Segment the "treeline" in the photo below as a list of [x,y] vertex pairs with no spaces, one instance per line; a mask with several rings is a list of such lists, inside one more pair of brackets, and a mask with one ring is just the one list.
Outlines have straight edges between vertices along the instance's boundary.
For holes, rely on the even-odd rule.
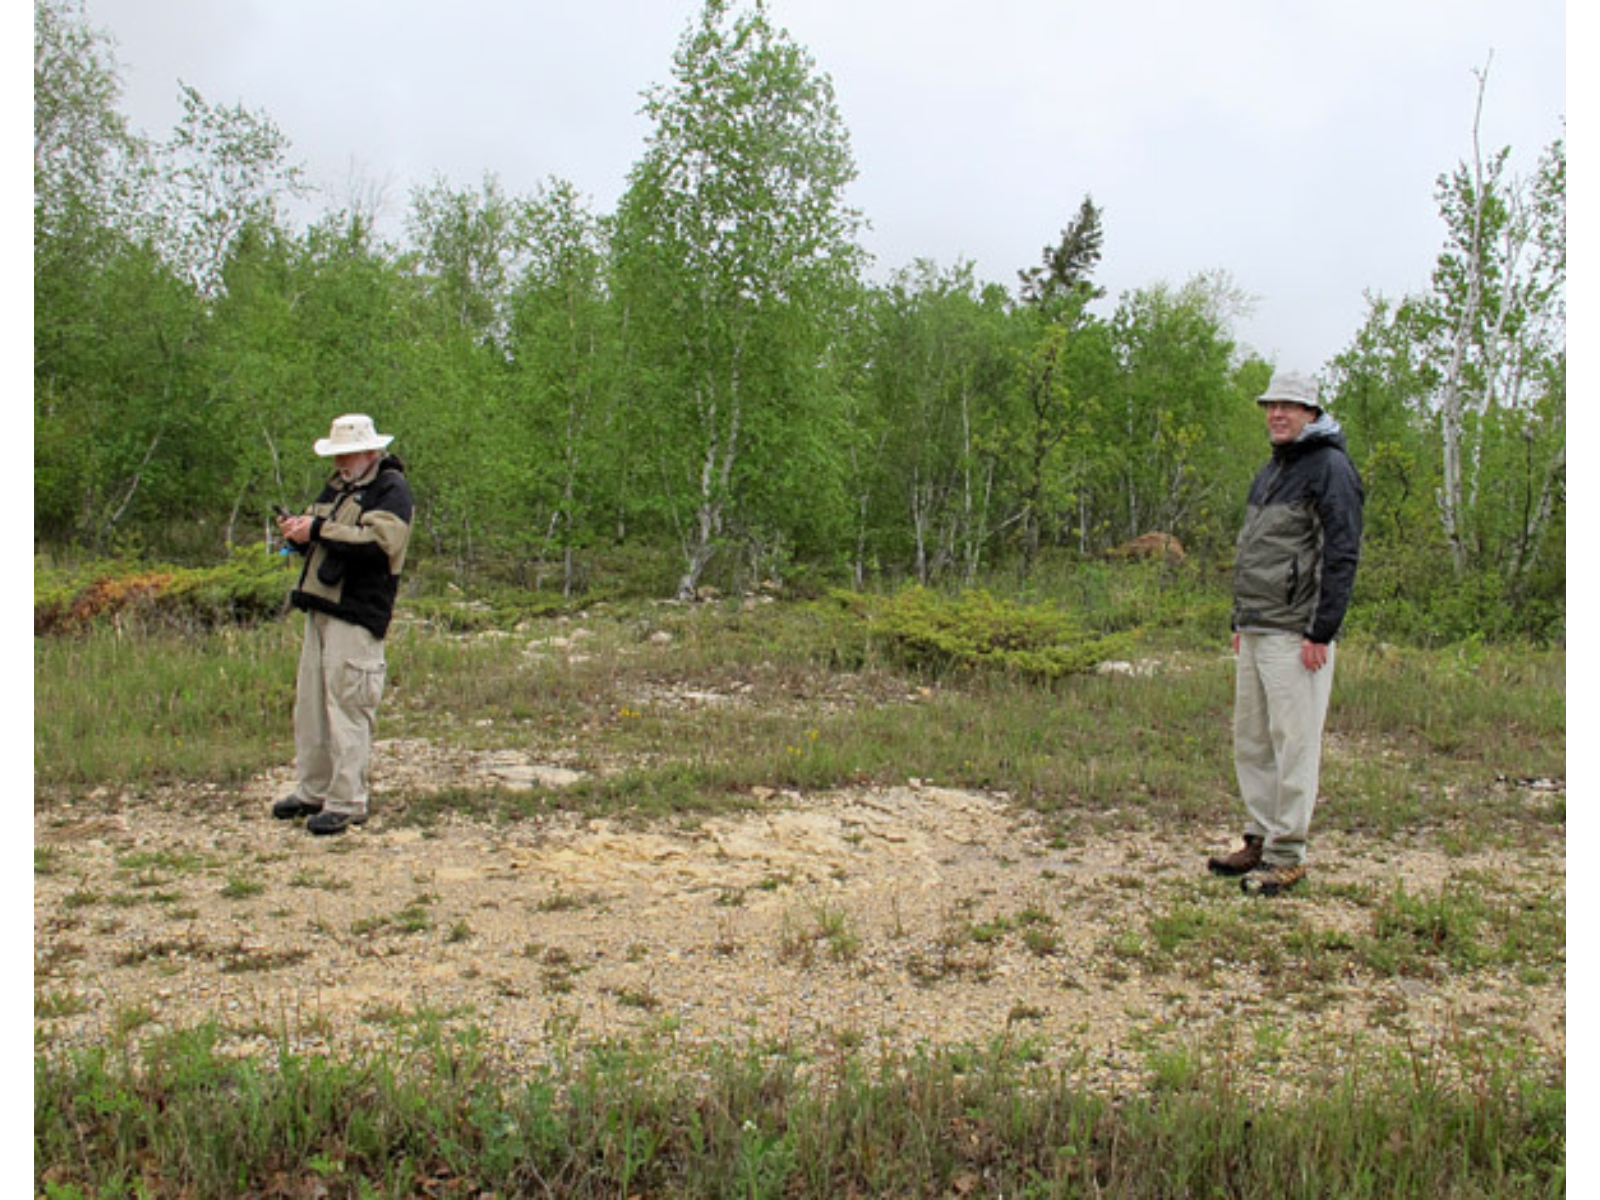
[[[370,204],[352,200],[297,228],[284,215],[303,188],[285,140],[264,114],[214,105],[185,87],[183,119],[165,142],[134,135],[121,115],[112,49],[72,0],[37,0],[35,18],[35,545],[200,558],[263,536],[271,503],[299,504],[322,478],[308,447],[338,412],[365,411],[395,435],[418,499],[417,550],[437,563],[571,592],[587,587],[599,563],[653,562],[664,591],[767,580],[971,582],[999,566],[1027,574],[1043,555],[1092,556],[1153,529],[1176,535],[1203,563],[1223,564],[1265,436],[1254,403],[1272,365],[1239,352],[1230,329],[1246,301],[1223,273],[1138,289],[1111,302],[1093,280],[1104,237],[1101,210],[1085,196],[1055,242],[1009,287],[977,278],[970,265],[919,261],[874,284],[845,193],[856,169],[828,76],[761,8],[710,0],[679,42],[668,83],[646,97],[651,130],[614,213],[597,213],[571,184],[554,179],[531,196],[507,195],[492,175],[470,190],[438,182],[411,195],[402,238],[381,236]],[[1508,151],[1466,162],[1438,185],[1446,236],[1431,292],[1399,301],[1371,298],[1367,323],[1322,375],[1370,491],[1363,607],[1401,636],[1560,635],[1564,609],[1565,151],[1556,141],[1528,179],[1511,175]]]

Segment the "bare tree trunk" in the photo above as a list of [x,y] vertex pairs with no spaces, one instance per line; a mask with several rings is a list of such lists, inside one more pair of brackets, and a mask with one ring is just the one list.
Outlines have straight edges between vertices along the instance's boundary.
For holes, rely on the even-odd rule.
[[733,345],[728,384],[728,421],[726,435],[719,429],[715,379],[708,381],[705,388],[706,401],[702,407],[702,424],[705,431],[706,449],[701,465],[698,508],[686,553],[686,570],[679,583],[677,595],[681,599],[693,599],[704,569],[716,552],[716,540],[722,530],[725,510],[731,486],[732,471],[738,457],[741,431],[742,403],[742,355],[744,344],[742,336]]
[[699,585],[700,578],[712,555],[713,543],[721,527],[721,503],[714,499],[713,489],[717,471],[717,450],[716,441],[713,436],[708,442],[701,464],[699,502],[695,513],[694,522],[685,547],[686,567],[677,587],[677,597],[682,600],[692,599]]
[[927,585],[929,565],[927,541],[929,503],[920,476],[920,467],[914,471],[911,490],[910,503],[914,542],[914,571],[919,584]]
[[143,472],[152,460],[163,436],[159,431],[152,440],[139,465],[134,472],[123,496],[116,508],[103,523],[99,540],[102,544],[120,520],[134,498],[141,483]]
[[[1547,467],[1537,503],[1533,508],[1531,517],[1525,520],[1522,534],[1517,543],[1508,572],[1509,593],[1514,603],[1520,603],[1524,582],[1553,512],[1557,485],[1564,475],[1566,448],[1563,437],[1558,451]],[[1532,450],[1530,438],[1530,475]]]
[[1487,73],[1478,73],[1478,91],[1472,131],[1473,204],[1466,276],[1467,292],[1452,335],[1451,352],[1440,394],[1440,412],[1443,447],[1443,474],[1439,499],[1443,530],[1457,577],[1465,574],[1470,561],[1464,530],[1462,438],[1465,401],[1463,376],[1469,347],[1482,303],[1484,195],[1480,134],[1482,110]]

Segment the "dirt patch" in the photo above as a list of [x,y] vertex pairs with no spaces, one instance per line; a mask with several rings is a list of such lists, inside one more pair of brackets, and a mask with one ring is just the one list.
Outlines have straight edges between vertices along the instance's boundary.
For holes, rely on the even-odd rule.
[[[550,813],[503,825],[449,816],[425,828],[405,825],[378,806],[365,828],[320,840],[266,812],[291,783],[282,770],[229,794],[210,787],[181,788],[139,801],[100,795],[35,810],[35,1021],[45,1045],[73,1045],[215,1021],[240,1054],[390,1042],[398,1019],[423,1012],[480,1028],[507,1063],[541,1062],[562,1046],[647,1034],[697,1042],[873,1048],[1025,1040],[1040,1054],[1069,1060],[1113,1084],[1147,1075],[1152,1046],[1278,1031],[1299,1058],[1358,1039],[1423,1044],[1478,1027],[1564,1056],[1564,969],[1530,981],[1510,968],[1381,977],[1363,969],[1348,941],[1326,940],[1307,979],[1225,944],[1211,961],[1154,953],[1156,920],[1217,915],[1247,930],[1265,905],[1309,934],[1360,936],[1373,922],[1361,898],[1399,878],[1416,895],[1469,875],[1562,894],[1562,852],[1447,854],[1435,844],[1319,837],[1312,881],[1302,894],[1276,901],[1244,900],[1234,883],[1204,875],[1204,854],[1233,840],[1227,828],[1113,832],[1065,845],[1005,796],[921,784],[805,795],[764,791],[748,814],[645,824]],[[528,786],[545,793],[571,779],[564,765],[394,741],[380,744],[378,769],[389,786]]]

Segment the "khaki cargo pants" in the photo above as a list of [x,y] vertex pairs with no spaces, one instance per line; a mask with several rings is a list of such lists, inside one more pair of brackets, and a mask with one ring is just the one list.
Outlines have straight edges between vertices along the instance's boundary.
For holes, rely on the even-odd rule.
[[301,801],[337,813],[364,816],[368,811],[371,745],[385,678],[384,642],[365,628],[318,612],[308,612],[299,668],[294,722],[298,797]]
[[1263,838],[1263,860],[1272,865],[1292,865],[1304,862],[1309,829],[1318,794],[1322,735],[1332,688],[1335,646],[1329,645],[1326,665],[1314,672],[1306,669],[1301,660],[1302,639],[1298,634],[1241,633],[1238,659],[1233,733],[1236,773],[1249,819],[1245,833]]

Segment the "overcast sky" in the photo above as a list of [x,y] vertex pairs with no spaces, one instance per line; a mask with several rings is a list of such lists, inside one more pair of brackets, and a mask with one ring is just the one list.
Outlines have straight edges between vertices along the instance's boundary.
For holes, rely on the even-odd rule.
[[[1520,174],[1565,127],[1565,6],[1558,0],[1362,0],[1313,5],[1286,0],[769,0],[769,12],[833,79],[861,175],[850,198],[872,225],[864,237],[881,277],[921,256],[946,267],[967,258],[983,279],[1013,285],[1090,194],[1104,213],[1103,312],[1126,291],[1221,268],[1257,302],[1239,340],[1281,364],[1316,369],[1345,347],[1361,322],[1366,289],[1392,296],[1423,290],[1442,239],[1433,182],[1470,153],[1477,70],[1492,60],[1482,131],[1486,148],[1510,145]],[[180,79],[212,102],[261,110],[285,133],[330,207],[380,188],[396,230],[412,188],[439,178],[474,188],[491,172],[510,194],[529,194],[552,175],[572,181],[600,212],[612,210],[649,131],[639,111],[644,90],[668,82],[676,43],[701,6],[688,0],[85,0],[89,21],[114,35],[125,86],[123,109],[146,135],[165,137],[177,118]]]

